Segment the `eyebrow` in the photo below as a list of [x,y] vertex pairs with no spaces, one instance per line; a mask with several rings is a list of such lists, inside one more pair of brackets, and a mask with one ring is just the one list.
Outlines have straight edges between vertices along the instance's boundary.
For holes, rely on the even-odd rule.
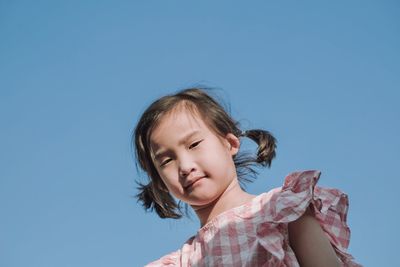
[[[195,135],[200,133],[200,131],[198,130],[194,130],[183,137],[178,143],[178,145],[181,145],[185,143],[191,138]],[[157,160],[164,155],[167,151],[161,151],[161,153],[158,149],[154,155],[154,158]]]

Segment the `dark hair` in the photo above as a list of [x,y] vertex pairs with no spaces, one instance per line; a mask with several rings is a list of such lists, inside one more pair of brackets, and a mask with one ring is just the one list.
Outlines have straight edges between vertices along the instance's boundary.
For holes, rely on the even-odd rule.
[[223,137],[230,133],[234,134],[237,138],[244,136],[248,137],[258,144],[258,149],[256,157],[245,154],[240,154],[233,157],[240,183],[243,188],[244,182],[250,182],[257,172],[253,168],[253,164],[270,167],[272,159],[277,155],[275,151],[277,141],[270,132],[264,130],[258,129],[249,130],[242,132],[239,127],[239,123],[234,120],[216,100],[206,93],[207,88],[189,88],[180,91],[175,94],[167,95],[153,102],[144,112],[136,126],[132,140],[135,151],[137,163],[139,163],[140,168],[146,172],[150,181],[146,184],[138,182],[139,186],[138,188],[139,192],[136,196],[146,210],[155,210],[161,218],[181,218],[182,214],[181,205],[172,197],[158,173],[154,165],[151,154],[150,139],[153,130],[164,116],[181,104],[192,113],[197,112],[201,117],[207,126],[219,136]]

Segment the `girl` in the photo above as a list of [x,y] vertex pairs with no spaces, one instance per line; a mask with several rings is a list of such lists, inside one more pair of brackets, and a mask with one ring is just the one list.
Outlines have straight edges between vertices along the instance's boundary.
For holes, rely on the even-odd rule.
[[[148,174],[149,183],[140,185],[138,199],[146,209],[154,210],[162,218],[180,218],[182,214],[181,201],[190,205],[198,216],[201,226],[196,235],[187,240],[182,248],[163,257],[146,266],[324,266],[359,266],[346,251],[349,243],[350,231],[346,224],[346,219],[348,206],[347,196],[339,190],[321,188],[316,185],[321,173],[315,170],[293,172],[286,177],[283,186],[257,196],[247,193],[242,189],[241,182],[249,180],[248,174],[255,174],[252,164],[259,164],[270,167],[272,160],[275,156],[276,140],[267,130],[249,130],[242,132],[237,124],[217,102],[202,89],[189,88],[172,95],[164,96],[150,105],[139,120],[134,133],[136,157],[140,167]],[[247,137],[258,143],[258,151],[256,157],[238,155],[242,137]]]

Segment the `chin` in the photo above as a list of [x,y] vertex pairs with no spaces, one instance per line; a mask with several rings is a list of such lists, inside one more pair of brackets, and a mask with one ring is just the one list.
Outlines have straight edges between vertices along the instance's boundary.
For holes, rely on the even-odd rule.
[[218,199],[221,194],[216,194],[218,193],[213,194],[213,192],[207,192],[205,193],[200,195],[200,194],[193,198],[188,199],[188,201],[184,201],[193,207],[199,207],[206,206],[212,204]]

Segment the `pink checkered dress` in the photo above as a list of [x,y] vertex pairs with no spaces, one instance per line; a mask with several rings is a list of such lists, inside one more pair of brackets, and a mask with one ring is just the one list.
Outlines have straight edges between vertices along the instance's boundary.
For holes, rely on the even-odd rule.
[[345,251],[349,245],[350,231],[346,223],[346,219],[348,207],[348,200],[347,195],[336,189],[327,189],[315,186],[321,174],[318,170],[292,172],[286,178],[283,186],[257,196],[251,202],[224,212],[213,219],[205,225],[178,250],[165,256],[158,260],[147,265],[147,267],[164,266],[177,266],[181,267],[194,266],[202,267],[215,266],[245,266],[249,267],[262,266],[300,266],[289,244],[288,231],[288,223],[296,220],[305,212],[308,206],[313,207],[316,217],[327,236],[343,266],[361,266],[353,261],[353,257]]

